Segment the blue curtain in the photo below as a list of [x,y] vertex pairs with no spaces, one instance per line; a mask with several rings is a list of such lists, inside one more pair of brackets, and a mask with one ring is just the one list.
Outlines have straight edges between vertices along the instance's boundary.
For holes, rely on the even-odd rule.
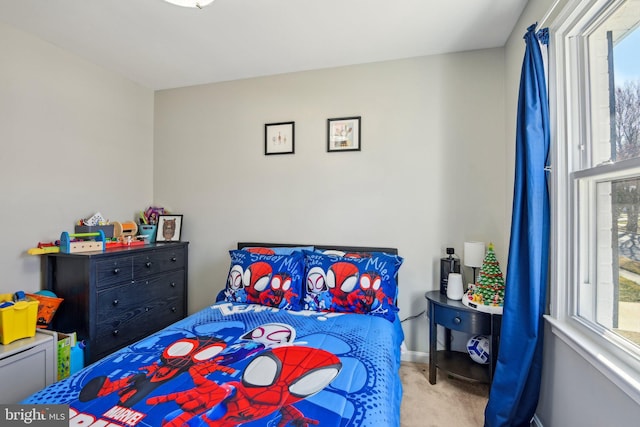
[[544,67],[541,50],[535,31],[535,25],[531,25],[524,36],[526,47],[520,83],[517,119],[515,178],[511,233],[506,280],[505,298],[497,364],[488,402],[485,411],[485,427],[528,427],[537,407],[541,378],[543,334],[543,315],[545,310],[548,271],[549,237],[549,196],[545,170],[548,160],[550,134],[549,127],[549,112]]

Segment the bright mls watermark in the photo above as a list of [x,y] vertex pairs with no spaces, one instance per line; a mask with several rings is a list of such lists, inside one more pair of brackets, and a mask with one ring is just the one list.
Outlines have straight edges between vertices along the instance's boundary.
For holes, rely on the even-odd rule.
[[20,426],[53,427],[67,427],[69,424],[69,405],[25,404],[16,404],[4,405],[0,404],[0,425],[8,427]]

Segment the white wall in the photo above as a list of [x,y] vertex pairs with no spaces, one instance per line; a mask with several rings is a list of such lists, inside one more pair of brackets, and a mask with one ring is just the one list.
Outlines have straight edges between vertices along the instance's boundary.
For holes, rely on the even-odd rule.
[[[0,244],[1,292],[34,291],[40,287],[39,258],[24,253],[38,242],[56,240],[62,231],[72,230],[74,221],[100,211],[111,220],[133,220],[135,212],[155,202],[185,215],[183,238],[190,241],[190,312],[208,305],[225,282],[228,266],[227,250],[240,240],[395,246],[406,259],[401,271],[400,314],[402,318],[425,310],[424,291],[438,288],[439,260],[447,246],[454,246],[461,256],[464,240],[494,241],[500,262],[506,263],[508,233],[507,196],[502,190],[509,167],[504,161],[504,50],[495,49],[292,74],[163,91],[155,93],[36,38],[4,25],[0,26],[0,51],[4,57],[0,73],[0,140],[3,148],[1,201],[5,234]],[[326,153],[326,119],[352,115],[362,115],[362,152]],[[295,120],[296,124],[296,154],[264,157],[264,123]],[[404,324],[410,350],[427,351],[427,321],[422,318]]]
[[[561,426],[565,427],[584,426],[625,426],[636,425],[640,408],[620,389],[551,331],[548,325],[545,329],[542,380],[540,399],[536,414],[540,422],[546,427]],[[551,0],[529,2],[505,47],[506,65],[506,91],[507,135],[515,135],[516,117],[516,109],[521,68],[525,47],[523,37],[528,26],[541,20],[556,1]],[[515,155],[514,144],[510,143],[507,146],[507,159],[511,158]],[[560,0],[558,11],[566,1]],[[512,181],[512,176],[507,179]]]
[[[154,193],[156,202],[184,215],[183,237],[190,241],[189,298],[191,313],[210,304],[225,282],[229,266],[228,250],[241,240],[356,245],[396,246],[406,261],[400,272],[401,289],[399,303],[402,319],[425,309],[424,291],[438,288],[439,260],[447,246],[454,246],[461,256],[464,240],[494,241],[500,262],[506,262],[509,217],[503,183],[509,167],[504,160],[504,67],[503,48],[266,77],[156,92]],[[362,116],[362,152],[326,153],[326,118]],[[295,120],[295,155],[264,156],[264,124]],[[427,320],[420,318],[406,323],[407,345],[412,350],[427,352]]]
[[20,289],[30,292],[40,289],[41,278],[39,257],[27,255],[26,250],[39,242],[58,240],[62,231],[73,231],[74,221],[99,211],[113,221],[133,220],[135,212],[148,206],[153,201],[153,92],[30,35],[0,23],[0,144],[2,154],[0,164],[0,223],[3,227],[0,242],[0,293],[11,293]]
[[562,340],[556,337],[547,322],[545,330],[545,337],[543,379],[540,401],[536,414],[543,427],[559,426],[571,427],[636,426],[640,408],[634,400],[624,393],[604,375],[596,369]]

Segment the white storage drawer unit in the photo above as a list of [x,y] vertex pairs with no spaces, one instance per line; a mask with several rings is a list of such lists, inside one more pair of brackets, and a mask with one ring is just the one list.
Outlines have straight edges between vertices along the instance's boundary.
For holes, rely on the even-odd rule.
[[17,403],[37,391],[55,382],[57,367],[57,337],[55,332],[38,330],[34,337],[20,339],[7,345],[0,345],[0,403],[5,404]]

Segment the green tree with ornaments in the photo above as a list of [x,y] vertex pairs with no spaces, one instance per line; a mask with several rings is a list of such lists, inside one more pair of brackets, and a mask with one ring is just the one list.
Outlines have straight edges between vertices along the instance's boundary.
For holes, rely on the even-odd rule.
[[504,278],[494,251],[494,245],[490,243],[475,284],[471,285],[463,297],[462,302],[466,305],[481,311],[495,313],[502,313],[504,302],[505,283]]

